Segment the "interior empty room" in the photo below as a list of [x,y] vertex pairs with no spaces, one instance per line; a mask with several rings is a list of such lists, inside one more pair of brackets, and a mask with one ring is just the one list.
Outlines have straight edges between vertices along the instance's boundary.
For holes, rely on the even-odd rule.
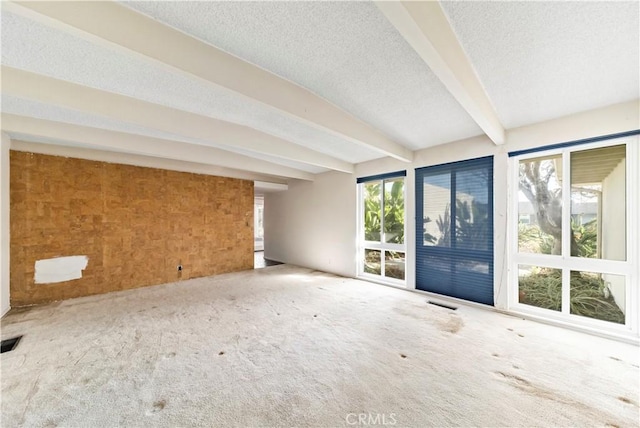
[[636,1],[480,1],[3,1],[1,5],[0,292],[0,424],[4,427],[380,427],[561,426],[638,427],[640,419],[640,2]]

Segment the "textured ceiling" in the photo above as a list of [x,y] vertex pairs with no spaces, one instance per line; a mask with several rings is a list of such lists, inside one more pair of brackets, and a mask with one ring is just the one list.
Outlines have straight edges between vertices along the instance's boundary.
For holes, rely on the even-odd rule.
[[[422,58],[403,37],[405,26],[396,28],[372,2],[265,2],[162,1],[156,2],[122,2],[127,7],[109,6],[114,22],[104,22],[107,32],[128,29],[125,17],[137,11],[305,88],[411,150],[423,148],[482,134],[481,130],[426,64],[432,64],[442,78],[443,69],[421,50]],[[465,50],[473,69],[465,78],[478,76],[478,89],[483,86],[503,127],[507,129],[640,98],[640,2],[441,2],[455,35],[438,54],[446,58],[447,48]],[[119,49],[61,25],[47,25],[7,10],[2,4],[2,65],[7,66],[172,108],[252,128],[316,151],[311,153],[283,143],[293,154],[266,145],[268,154],[258,154],[225,141],[196,139],[166,132],[189,132],[170,125],[160,130],[93,114],[7,95],[3,80],[2,112],[194,144],[217,147],[314,174],[328,171],[309,162],[348,172],[352,164],[383,157],[367,138],[377,138],[375,132],[358,134],[361,145],[345,139],[354,128],[344,129],[348,114],[334,116],[336,133],[310,123],[327,113],[318,107],[306,117],[308,99],[298,94],[285,99],[303,111],[306,123],[267,104],[274,101],[263,97],[264,103],[234,92],[132,52]],[[84,18],[98,15],[83,15],[72,6],[54,9],[67,11],[56,17],[63,20],[71,15]],[[176,34],[156,24],[158,40],[173,42]],[[238,144],[249,148],[261,134],[253,133],[249,142],[237,137]],[[250,74],[238,73],[237,80],[247,84]],[[421,34],[437,42],[442,33]],[[317,161],[318,152],[337,158]],[[455,72],[456,65],[444,60],[446,70]],[[212,69],[218,65],[207,55],[197,55],[210,62]],[[157,109],[142,108],[142,114],[157,114]],[[162,127],[158,121],[139,120],[152,126]],[[19,11],[22,7],[9,2],[9,10]],[[169,63],[177,57],[169,55],[162,58]],[[61,143],[43,136],[39,141]],[[182,52],[196,56],[196,48]],[[280,169],[284,178],[291,170]],[[281,157],[294,158],[299,161],[284,161]]]
[[[2,94],[2,111],[6,113],[71,124],[96,128],[175,141],[208,146],[213,145],[206,141],[187,137],[110,119],[96,115],[24,99]],[[313,173],[327,172],[327,169],[315,166],[287,160],[262,154],[257,154],[244,150],[235,149],[234,152],[241,154],[250,155],[255,158]],[[54,140],[39,139],[31,141],[49,143]]]
[[504,126],[510,128],[542,121],[578,112],[636,99],[640,96],[639,68],[640,60],[640,2],[443,2],[442,6],[486,89]]
[[[351,163],[363,162],[381,156],[380,154],[298,122],[266,107],[223,89],[204,84],[197,80],[174,73],[168,70],[132,56],[119,53],[5,11],[2,15],[2,63],[9,66],[103,90],[136,98],[153,103],[249,126],[327,154],[337,155]],[[234,150],[232,146],[224,146],[209,142],[203,144]]]
[[448,92],[442,84],[372,2],[244,2],[129,2],[125,4],[152,17],[309,89],[379,129],[397,141],[415,149],[477,135],[483,133]]

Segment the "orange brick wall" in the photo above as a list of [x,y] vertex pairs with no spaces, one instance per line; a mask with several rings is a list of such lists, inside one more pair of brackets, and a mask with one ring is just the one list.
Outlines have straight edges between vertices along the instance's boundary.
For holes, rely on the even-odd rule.
[[[10,251],[11,303],[13,307],[133,288],[253,268],[253,185],[251,181],[20,152],[10,151]],[[42,259],[85,254],[90,260],[80,279],[50,284],[36,284],[34,280],[35,262]],[[176,268],[180,263],[184,267],[180,273]]]

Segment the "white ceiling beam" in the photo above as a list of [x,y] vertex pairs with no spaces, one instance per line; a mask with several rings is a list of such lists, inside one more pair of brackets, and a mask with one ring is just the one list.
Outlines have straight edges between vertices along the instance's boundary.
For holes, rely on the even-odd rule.
[[76,84],[9,67],[2,66],[2,93],[99,115],[126,122],[174,134],[210,142],[231,148],[235,147],[258,153],[348,173],[352,173],[354,169],[353,164],[310,149],[252,128],[203,116]]
[[3,2],[3,7],[8,10],[34,18],[34,12],[42,17],[38,21],[89,39],[95,43],[97,39],[107,42],[111,48],[115,47],[170,67],[173,71],[197,77],[203,81],[232,91],[284,113],[297,120],[388,156],[409,162],[413,160],[413,151],[393,141],[371,126],[310,91],[294,83],[177,30],[115,2]]
[[259,180],[264,180],[266,176],[245,171],[212,165],[162,158],[103,150],[87,147],[53,144],[46,142],[34,142],[19,135],[11,138],[10,150],[55,156],[80,159],[158,169],[208,175],[254,181]]
[[503,144],[505,140],[505,131],[485,90],[438,1],[376,1],[376,5],[420,56],[453,96],[492,141],[496,144]]
[[287,191],[288,189],[288,184],[280,184],[267,182],[257,181],[254,184],[254,188],[256,193],[269,193]]
[[56,140],[90,146],[97,149],[184,161],[217,166],[273,176],[283,178],[291,178],[312,181],[314,176],[310,173],[210,147],[124,133],[22,116],[3,113],[1,117],[1,127],[4,132],[48,138]]

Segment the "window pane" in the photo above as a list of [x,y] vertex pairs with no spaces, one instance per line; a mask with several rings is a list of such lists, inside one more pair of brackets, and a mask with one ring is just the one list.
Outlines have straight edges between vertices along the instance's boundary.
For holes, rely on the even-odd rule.
[[519,194],[518,209],[519,227],[518,240],[520,252],[531,253],[539,253],[560,255],[562,250],[562,197],[560,180],[562,164],[562,155],[556,155],[524,160],[519,163]]
[[364,183],[364,224],[365,240],[380,242],[381,234],[381,182]]
[[402,280],[406,279],[405,278],[405,253],[392,251],[385,251],[385,276],[390,278],[394,278]]
[[518,265],[519,303],[525,304],[555,311],[561,311],[562,303],[562,273],[560,269],[543,268],[543,267],[524,265]]
[[626,174],[625,167],[626,145],[608,147],[581,151],[571,153],[571,224],[572,230],[571,255],[575,257],[586,257],[625,261],[626,257]]
[[364,254],[365,259],[364,262],[364,272],[372,274],[381,275],[381,251],[377,250],[365,249]]
[[389,243],[404,244],[404,178],[384,181],[384,224],[385,242]]
[[449,247],[451,243],[451,218],[450,214],[451,188],[451,173],[446,173],[442,174],[424,176],[423,222],[424,226],[423,231],[423,242],[425,246],[444,246]]
[[489,177],[489,170],[485,168],[457,172],[455,176],[456,186],[456,223],[455,236],[457,248],[476,250],[487,250],[490,241],[489,236],[490,225],[489,220],[489,191],[488,187]]
[[618,275],[572,271],[570,283],[571,285],[570,294],[571,314],[622,324],[625,324],[625,297],[626,289],[624,276]]

